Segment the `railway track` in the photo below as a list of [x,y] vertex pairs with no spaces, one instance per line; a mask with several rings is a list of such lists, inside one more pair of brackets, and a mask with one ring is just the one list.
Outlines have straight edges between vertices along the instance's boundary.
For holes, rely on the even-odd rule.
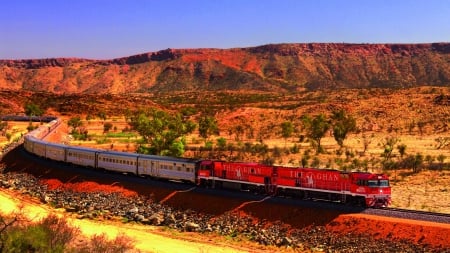
[[450,224],[450,214],[446,213],[440,213],[425,211],[407,209],[393,208],[376,209],[372,208],[368,208],[361,213],[369,214],[378,215],[389,217],[406,219],[413,220],[428,221],[433,222]]

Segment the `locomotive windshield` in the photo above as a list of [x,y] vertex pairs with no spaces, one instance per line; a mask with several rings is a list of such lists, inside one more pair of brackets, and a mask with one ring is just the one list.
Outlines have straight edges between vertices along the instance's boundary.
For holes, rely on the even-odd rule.
[[357,183],[357,185],[372,187],[389,187],[389,180],[358,180]]
[[379,186],[382,187],[389,187],[389,180],[379,180]]
[[388,187],[389,185],[389,181],[387,180],[368,180],[367,183],[368,186],[371,187]]

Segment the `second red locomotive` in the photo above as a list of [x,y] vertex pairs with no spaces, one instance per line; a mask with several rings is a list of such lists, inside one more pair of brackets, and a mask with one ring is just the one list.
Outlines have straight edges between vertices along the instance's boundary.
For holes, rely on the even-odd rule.
[[253,163],[215,161],[206,161],[200,161],[197,180],[199,184],[215,188],[231,188],[241,190],[246,190],[276,195],[277,194],[301,198],[322,199],[347,203],[354,203],[371,207],[385,207],[391,204],[391,191],[388,176],[384,174],[376,174],[361,172],[345,172],[336,170],[324,169],[271,166]]

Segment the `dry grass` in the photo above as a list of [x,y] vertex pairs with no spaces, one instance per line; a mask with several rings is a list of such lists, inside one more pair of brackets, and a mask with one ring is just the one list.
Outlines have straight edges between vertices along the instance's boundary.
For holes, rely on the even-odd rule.
[[393,206],[403,208],[445,213],[450,213],[450,171],[423,171],[417,174],[409,175],[407,171],[399,173],[401,178],[400,182],[394,182],[392,190]]

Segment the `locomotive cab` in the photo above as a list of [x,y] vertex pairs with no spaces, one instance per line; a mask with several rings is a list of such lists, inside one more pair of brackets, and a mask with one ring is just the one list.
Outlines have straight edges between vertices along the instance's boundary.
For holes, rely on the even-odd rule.
[[198,166],[197,173],[197,185],[210,186],[211,183],[209,179],[213,176],[214,172],[213,167],[214,169],[214,166],[213,161],[207,160],[202,160],[204,161],[200,161],[197,165]]
[[391,204],[391,189],[388,176],[383,174],[358,173],[354,179],[355,186],[352,190],[353,192],[364,196],[366,206],[371,207],[386,207]]

